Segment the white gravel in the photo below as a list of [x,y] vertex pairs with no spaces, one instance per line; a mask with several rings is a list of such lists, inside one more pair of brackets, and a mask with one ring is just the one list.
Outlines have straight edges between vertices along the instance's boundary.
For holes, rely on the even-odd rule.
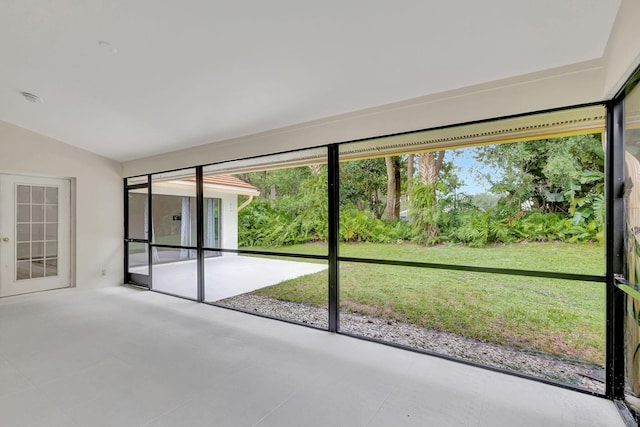
[[[432,330],[409,324],[376,317],[341,312],[340,317],[340,330],[343,332],[407,346],[491,366],[518,372],[573,385],[604,394],[604,368],[590,364],[564,360],[555,356],[464,338],[450,333]],[[327,328],[328,310],[304,304],[288,302],[251,294],[244,294],[219,301],[219,305],[316,326],[322,328]]]

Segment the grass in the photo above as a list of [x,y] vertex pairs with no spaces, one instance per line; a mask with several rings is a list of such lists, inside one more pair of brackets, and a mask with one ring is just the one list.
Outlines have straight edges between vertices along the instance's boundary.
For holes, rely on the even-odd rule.
[[[605,292],[603,283],[586,282],[503,275],[341,262],[340,267],[340,296],[341,310],[406,322],[475,339],[555,354],[559,356],[604,365]],[[427,247],[410,244],[363,244],[341,245],[340,256],[392,259],[591,274],[604,274],[604,251],[600,245],[557,243],[531,243],[481,248],[470,248],[462,246],[445,246]],[[322,272],[290,280],[255,292],[258,294],[283,300],[323,306],[327,305],[327,273]],[[278,249],[282,252],[316,254],[326,254],[326,245],[297,245]]]

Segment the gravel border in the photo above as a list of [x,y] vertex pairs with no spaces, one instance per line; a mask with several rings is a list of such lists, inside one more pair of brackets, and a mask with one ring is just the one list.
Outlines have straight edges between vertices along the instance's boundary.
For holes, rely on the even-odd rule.
[[[474,362],[560,382],[604,394],[604,368],[591,364],[565,360],[551,355],[538,353],[461,337],[450,333],[432,330],[406,323],[370,316],[340,312],[340,330],[348,333],[428,351]],[[315,306],[278,300],[253,294],[244,294],[218,301],[219,305],[311,325],[327,329],[327,310]]]

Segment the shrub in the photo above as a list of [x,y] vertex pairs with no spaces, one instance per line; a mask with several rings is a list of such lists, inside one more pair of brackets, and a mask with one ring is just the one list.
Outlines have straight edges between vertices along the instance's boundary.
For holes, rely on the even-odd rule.
[[377,218],[373,218],[371,214],[367,212],[359,210],[354,207],[350,207],[342,210],[340,216],[340,240],[344,242],[360,242],[383,243],[389,243],[411,239],[411,229],[409,225],[399,220],[389,223]]

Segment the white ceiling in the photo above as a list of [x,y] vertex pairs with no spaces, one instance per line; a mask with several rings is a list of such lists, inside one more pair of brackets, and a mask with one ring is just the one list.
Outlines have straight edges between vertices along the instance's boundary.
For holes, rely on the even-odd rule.
[[[590,60],[602,57],[621,0],[287,0],[174,0],[3,0],[0,15],[0,119],[119,161],[128,160],[245,135],[407,99]],[[42,96],[44,103],[28,103],[18,94],[23,90]],[[99,46],[99,41],[108,41],[118,52]]]

